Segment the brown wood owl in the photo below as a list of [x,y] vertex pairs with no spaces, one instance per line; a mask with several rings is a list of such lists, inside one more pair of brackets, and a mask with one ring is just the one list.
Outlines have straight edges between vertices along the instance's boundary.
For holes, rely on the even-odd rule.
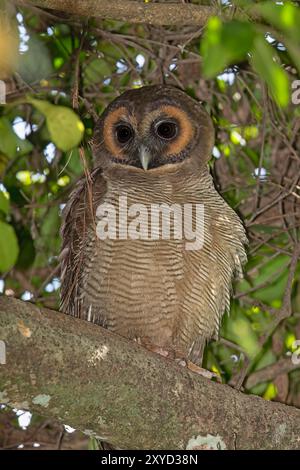
[[[98,324],[118,334],[134,339],[158,352],[166,351],[175,358],[183,358],[196,364],[201,364],[204,346],[209,339],[217,337],[222,316],[229,308],[231,285],[234,275],[241,275],[246,256],[244,247],[247,241],[241,220],[216,191],[208,167],[214,140],[214,132],[211,119],[201,105],[178,89],[168,86],[150,86],[125,92],[109,105],[96,126],[93,147],[95,166],[89,177],[83,177],[76,186],[64,210],[62,233],[63,243],[61,257],[62,272],[61,309],[65,312]],[[186,237],[175,236],[177,218],[173,215],[169,237],[164,236],[160,225],[157,233],[152,233],[148,227],[143,237],[130,237],[118,227],[113,236],[99,237],[98,227],[104,216],[99,207],[112,207],[120,219],[120,197],[126,198],[128,208],[143,206],[148,211],[143,220],[149,224],[151,210],[158,205],[182,207],[198,206],[203,208],[202,216],[203,246],[197,249],[187,249]],[[197,223],[194,212],[191,218],[193,224]]]

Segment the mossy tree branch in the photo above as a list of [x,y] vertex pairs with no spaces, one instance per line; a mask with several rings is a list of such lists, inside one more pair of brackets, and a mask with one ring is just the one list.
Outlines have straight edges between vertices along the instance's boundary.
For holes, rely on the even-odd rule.
[[0,339],[6,345],[6,364],[0,366],[0,401],[17,408],[28,409],[59,420],[92,435],[100,437],[121,448],[130,449],[180,449],[205,447],[208,434],[211,447],[233,449],[300,449],[300,410],[286,405],[266,401],[258,397],[243,394],[227,386],[211,382],[166,359],[149,352],[140,346],[90,323],[2,295],[0,299]]
[[32,5],[48,9],[69,13],[76,16],[91,16],[106,19],[111,19],[123,21],[127,21],[131,23],[145,23],[153,25],[168,25],[172,26],[193,25],[201,27],[205,25],[209,17],[217,11],[213,6],[204,5],[165,3],[145,3],[136,1],[124,0],[85,0],[81,1],[71,0],[36,0],[30,1],[19,0],[15,3],[22,5]]

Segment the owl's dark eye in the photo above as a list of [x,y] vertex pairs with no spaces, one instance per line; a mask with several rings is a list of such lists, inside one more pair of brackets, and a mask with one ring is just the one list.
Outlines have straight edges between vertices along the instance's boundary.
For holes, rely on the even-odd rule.
[[121,124],[116,127],[116,137],[119,143],[124,144],[128,142],[132,139],[133,135],[133,129],[129,126]]
[[160,121],[156,126],[156,132],[159,137],[166,140],[169,140],[173,138],[177,135],[178,129],[176,123],[175,123],[171,121]]

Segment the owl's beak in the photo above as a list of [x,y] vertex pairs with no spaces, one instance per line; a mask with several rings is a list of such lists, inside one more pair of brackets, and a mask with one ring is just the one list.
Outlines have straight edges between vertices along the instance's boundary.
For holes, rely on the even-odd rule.
[[139,151],[139,158],[142,166],[145,171],[147,170],[150,162],[152,158],[152,155],[148,148],[143,145],[141,145]]

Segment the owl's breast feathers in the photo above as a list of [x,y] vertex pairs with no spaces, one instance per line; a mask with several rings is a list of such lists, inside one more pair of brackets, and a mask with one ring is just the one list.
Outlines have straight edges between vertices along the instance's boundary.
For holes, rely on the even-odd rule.
[[[229,310],[232,279],[242,274],[242,266],[246,260],[245,245],[247,241],[244,229],[239,218],[215,190],[211,177],[206,168],[197,174],[166,173],[160,175],[138,172],[134,175],[96,169],[92,172],[89,181],[83,178],[79,181],[64,210],[64,223],[62,229],[63,243],[61,257],[62,272],[61,311],[92,321],[130,338],[145,337],[159,346],[168,347],[173,345],[196,362],[201,355],[205,342],[212,337],[217,337],[223,312]],[[99,205],[105,203],[118,207],[119,196],[126,196],[129,208],[133,204],[143,204],[148,208],[153,204],[202,204],[204,208],[204,243],[202,248],[188,251],[184,239],[161,239],[156,240],[134,239],[112,239],[100,240],[96,232],[98,220],[96,212]]]

